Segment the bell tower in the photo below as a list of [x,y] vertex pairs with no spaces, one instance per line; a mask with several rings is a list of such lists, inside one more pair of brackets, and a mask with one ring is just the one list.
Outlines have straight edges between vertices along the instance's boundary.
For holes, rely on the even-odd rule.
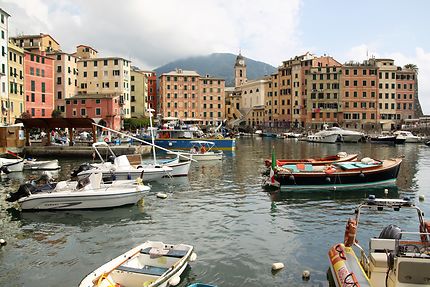
[[240,52],[236,59],[234,67],[235,75],[234,74],[235,87],[238,87],[242,85],[247,81],[246,70],[246,66],[244,57],[242,56]]

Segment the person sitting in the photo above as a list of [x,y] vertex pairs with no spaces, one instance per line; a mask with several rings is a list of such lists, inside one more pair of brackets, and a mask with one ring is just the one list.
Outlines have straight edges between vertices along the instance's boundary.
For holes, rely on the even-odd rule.
[[200,152],[203,154],[207,151],[206,150],[205,146],[201,146]]

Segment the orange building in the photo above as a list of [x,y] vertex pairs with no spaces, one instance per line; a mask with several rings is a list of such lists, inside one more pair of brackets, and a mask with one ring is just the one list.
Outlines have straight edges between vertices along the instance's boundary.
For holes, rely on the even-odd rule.
[[417,98],[417,88],[416,73],[414,70],[405,68],[398,67],[396,75],[396,91],[397,95],[396,100],[396,111],[400,118],[401,123],[406,119],[411,119],[415,117],[415,98]]

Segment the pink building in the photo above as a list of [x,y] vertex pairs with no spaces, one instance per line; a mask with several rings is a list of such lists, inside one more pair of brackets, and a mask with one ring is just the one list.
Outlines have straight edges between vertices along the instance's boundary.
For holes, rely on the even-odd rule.
[[45,51],[38,54],[31,53],[26,51],[24,59],[25,87],[25,111],[33,117],[40,118],[50,118],[54,107],[53,82],[53,59],[45,55]]
[[120,94],[79,94],[66,100],[66,118],[81,118],[85,117],[92,118],[95,122],[99,124],[115,130],[120,130],[121,126],[121,118],[120,113],[121,109]]

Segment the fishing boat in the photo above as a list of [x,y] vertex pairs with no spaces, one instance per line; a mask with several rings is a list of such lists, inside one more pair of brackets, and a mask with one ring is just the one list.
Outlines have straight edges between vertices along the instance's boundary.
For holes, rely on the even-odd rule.
[[[375,286],[402,287],[429,286],[430,282],[430,222],[424,222],[423,213],[410,199],[377,199],[370,195],[368,200],[361,204],[355,211],[355,217],[348,220],[346,227],[343,243],[339,243],[330,248],[328,254],[330,267],[329,280],[332,281],[330,286]],[[418,231],[407,232],[395,225],[391,224],[385,227],[377,238],[370,238],[368,254],[358,242],[357,237],[359,223],[364,222],[371,222],[373,229],[375,224],[371,221],[359,221],[363,212],[369,210],[377,214],[388,210],[397,211],[406,209],[417,213],[417,217]]]
[[[358,154],[349,154],[345,152],[340,152],[335,155],[319,158],[296,159],[280,159],[276,160],[276,164],[277,166],[281,166],[287,164],[310,163],[314,165],[325,165],[337,162],[350,161],[355,161],[357,158]],[[271,159],[266,159],[265,162],[265,166],[270,168],[272,163]]]
[[29,158],[24,160],[24,170],[56,170],[61,168],[57,159],[53,160],[40,161],[35,159]]
[[39,180],[21,185],[17,191],[13,193],[9,193],[6,199],[9,202],[17,202],[22,210],[47,210],[86,209],[107,208],[133,204],[137,202],[143,197],[144,193],[149,191],[150,187],[142,184],[142,179],[138,182],[128,181],[113,181],[105,182],[103,181],[101,172],[93,172],[92,174],[77,181],[67,181],[51,182],[42,176]]
[[371,187],[386,187],[394,185],[399,172],[400,166],[402,159],[398,158],[383,160],[376,160],[369,158],[364,158],[359,162],[354,161],[350,162],[337,162],[326,166],[316,165],[309,163],[286,164],[281,166],[275,166],[273,178],[271,181],[264,181],[263,188],[271,188],[273,180],[279,184],[281,190],[292,191],[318,190],[323,191],[366,188]]
[[185,156],[197,161],[208,161],[221,160],[223,157],[223,152],[219,150],[213,150],[215,143],[213,142],[198,140],[200,141],[193,141],[191,142],[192,146],[190,150],[191,151],[186,153],[184,152],[179,152],[180,155]]
[[184,244],[179,244],[173,245],[155,241],[148,241],[137,246],[108,262],[89,274],[80,282],[79,287],[107,287],[111,286],[134,287],[159,287],[174,286],[180,283],[180,276],[183,272],[189,263],[196,259],[196,255],[193,251],[193,246]]
[[[140,178],[143,171],[143,179],[146,181],[155,181],[165,177],[171,177],[172,168],[168,166],[154,165],[149,166],[142,164],[141,154],[124,155],[116,156],[108,144],[104,142],[97,142],[92,145],[95,152],[101,161],[101,163],[94,163],[90,164],[86,163],[82,164],[72,172],[72,177],[82,178],[94,172],[94,169],[102,172],[104,177],[113,176],[117,179],[123,180]],[[106,159],[102,156],[99,149],[101,146],[108,150],[108,155]]]

